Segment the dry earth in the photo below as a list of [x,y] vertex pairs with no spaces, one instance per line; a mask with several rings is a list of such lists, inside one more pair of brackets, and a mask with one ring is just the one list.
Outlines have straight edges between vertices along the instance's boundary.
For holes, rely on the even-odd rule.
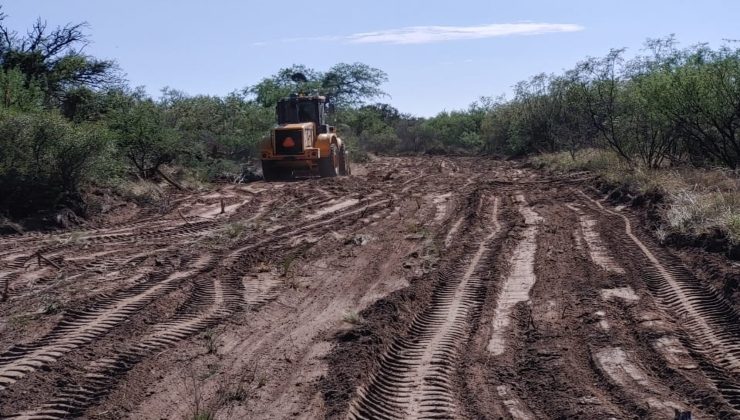
[[676,412],[690,411],[694,418],[740,418],[740,318],[736,301],[714,285],[739,279],[740,269],[728,261],[693,250],[679,253],[660,247],[640,225],[641,218],[629,208],[613,207],[588,189],[588,179],[551,177],[488,158],[384,158],[353,168],[353,177],[222,186],[208,192],[178,195],[156,211],[143,212],[128,221],[71,232],[0,237],[0,417],[137,419],[280,418],[673,418]]

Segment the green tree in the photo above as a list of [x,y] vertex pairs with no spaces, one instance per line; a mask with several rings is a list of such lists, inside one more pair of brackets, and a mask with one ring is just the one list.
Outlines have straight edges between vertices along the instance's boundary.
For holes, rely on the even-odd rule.
[[[386,95],[379,87],[387,80],[387,76],[383,71],[361,63],[348,64],[340,63],[335,65],[326,72],[317,71],[302,65],[297,65],[279,70],[276,75],[266,78],[255,85],[248,88],[244,92],[254,96],[255,101],[265,107],[274,107],[278,100],[293,93],[318,94],[324,95],[337,106],[344,107],[358,106]],[[307,81],[303,82],[293,80],[293,74],[300,73],[306,77]]]
[[1,99],[0,106],[4,108],[10,108],[25,111],[30,111],[42,109],[43,104],[43,93],[35,81],[27,82],[25,75],[16,69],[0,69],[0,89]]
[[724,46],[718,50],[712,50],[706,46],[699,46],[692,50],[682,52],[681,65],[668,69],[666,84],[670,83],[670,89],[658,92],[664,110],[676,123],[679,131],[685,140],[690,160],[695,164],[700,165],[717,163],[733,168],[740,168],[740,50]]
[[[244,93],[253,95],[255,101],[264,107],[273,108],[280,99],[294,93],[302,92],[306,94],[319,91],[321,85],[322,73],[302,65],[294,65],[290,67],[281,69],[274,75],[263,79],[256,85],[246,88]],[[293,74],[302,73],[306,78],[308,82],[303,83],[293,80]]]
[[8,210],[12,215],[24,215],[31,211],[53,208],[57,204],[76,206],[81,203],[80,190],[82,185],[98,178],[99,170],[111,152],[111,144],[109,132],[99,124],[72,124],[56,112],[47,112],[21,113],[9,110],[1,110],[0,118],[0,166],[0,207]]
[[595,129],[608,146],[614,150],[627,162],[632,163],[633,155],[630,149],[630,133],[621,122],[629,115],[630,110],[627,104],[623,88],[625,83],[624,60],[624,49],[612,49],[605,58],[590,58],[578,64],[574,73],[578,75],[577,84],[583,110],[589,117]]
[[176,131],[183,146],[182,155],[194,164],[207,164],[219,160],[241,160],[253,157],[258,143],[269,131],[274,124],[275,117],[273,110],[267,109],[248,99],[241,93],[235,92],[223,97],[208,96],[202,95],[190,97],[181,92],[165,88],[160,105],[165,109],[167,125]]
[[511,124],[514,118],[514,105],[506,102],[503,97],[499,97],[496,101],[485,115],[481,123],[481,136],[484,143],[484,151],[488,153],[510,153],[511,135]]
[[25,75],[27,84],[35,83],[45,92],[47,105],[54,105],[64,101],[66,91],[83,86],[96,89],[109,87],[120,83],[121,79],[114,61],[96,59],[82,52],[88,41],[87,36],[83,33],[86,23],[70,24],[52,29],[39,18],[23,37],[6,26],[5,21],[6,15],[0,11],[0,67],[4,70],[16,69]]
[[362,63],[338,63],[320,76],[320,93],[326,95],[328,99],[337,105],[345,107],[358,106],[382,97],[387,96],[380,86],[387,81],[387,74],[381,70]]
[[157,174],[161,174],[160,167],[175,160],[180,150],[176,134],[174,130],[167,126],[166,115],[164,109],[144,94],[143,90],[139,89],[131,94],[121,98],[122,104],[111,113],[109,125],[114,132],[117,138],[118,151],[135,169],[138,176],[144,179],[150,178]]

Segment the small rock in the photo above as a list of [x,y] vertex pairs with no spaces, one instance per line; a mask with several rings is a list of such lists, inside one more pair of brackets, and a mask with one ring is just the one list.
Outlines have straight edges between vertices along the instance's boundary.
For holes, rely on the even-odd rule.
[[358,246],[363,246],[370,242],[372,239],[371,235],[361,234],[360,235],[356,235],[351,238],[348,238],[345,242],[345,244],[352,244]]

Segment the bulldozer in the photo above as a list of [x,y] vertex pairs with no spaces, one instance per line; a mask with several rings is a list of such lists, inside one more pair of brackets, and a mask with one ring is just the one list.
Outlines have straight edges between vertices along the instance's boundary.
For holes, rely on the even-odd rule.
[[327,177],[350,174],[349,155],[341,138],[337,135],[336,128],[326,123],[327,115],[332,108],[324,96],[316,95],[293,94],[277,102],[277,126],[271,130],[270,137],[264,140],[260,149],[263,174],[265,181],[288,179],[300,175]]

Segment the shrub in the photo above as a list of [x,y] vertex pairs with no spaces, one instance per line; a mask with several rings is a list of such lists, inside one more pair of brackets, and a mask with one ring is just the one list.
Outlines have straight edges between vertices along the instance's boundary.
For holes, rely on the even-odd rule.
[[592,171],[611,185],[619,185],[628,190],[641,193],[656,193],[665,197],[663,216],[664,224],[656,233],[664,238],[671,233],[678,233],[688,235],[699,235],[719,230],[734,244],[740,243],[740,179],[730,171],[717,169],[711,170],[687,167],[681,168],[652,169],[639,165],[629,166],[612,151],[600,149],[586,149],[577,152],[573,156],[565,152],[539,155],[529,159],[533,166],[561,171]]
[[72,124],[55,112],[39,112],[22,114],[3,109],[0,113],[0,149],[4,152],[0,158],[0,207],[7,209],[13,216],[22,216],[29,212],[44,209],[50,209],[59,204],[74,206],[80,205],[80,189],[83,184],[99,176],[102,168],[105,167],[111,151],[110,133],[102,126],[90,123],[80,124]]

